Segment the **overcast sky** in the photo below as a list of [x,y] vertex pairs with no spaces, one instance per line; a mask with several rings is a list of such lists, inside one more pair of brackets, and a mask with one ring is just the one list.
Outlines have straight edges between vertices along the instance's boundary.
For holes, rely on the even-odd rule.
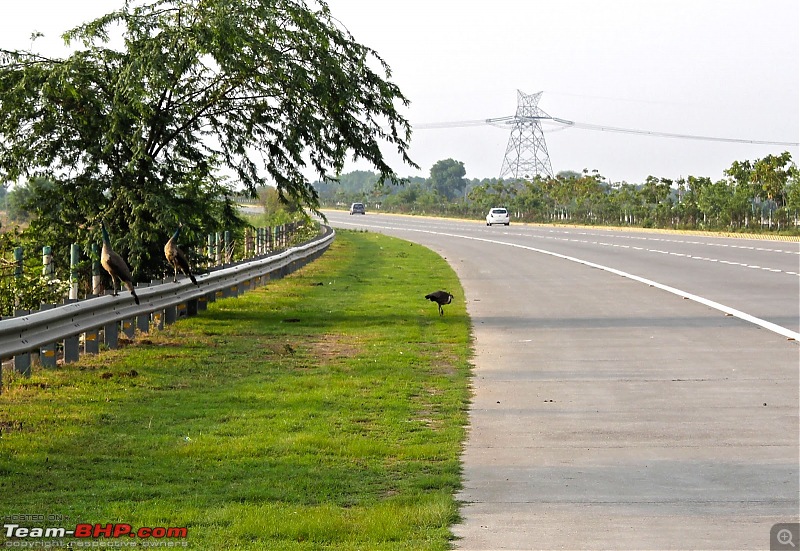
[[[494,0],[487,2],[456,0],[329,0],[331,11],[360,42],[376,50],[393,69],[392,79],[412,102],[402,113],[414,124],[459,122],[514,115],[517,105],[517,89],[529,94],[544,91],[539,107],[551,116],[583,123],[668,133],[765,141],[800,142],[800,2],[794,0]],[[798,146],[774,146],[663,138],[575,129],[559,130],[553,125],[543,125],[553,171],[594,169],[614,181],[642,182],[648,175],[670,178],[692,175],[719,179],[734,160],[751,160],[789,150],[796,163],[800,157]],[[435,161],[451,158],[464,163],[468,178],[499,177],[510,130],[489,126],[415,130],[410,153],[420,170],[401,165],[387,146],[386,155],[400,176],[427,175]],[[113,0],[0,0],[0,43],[5,48],[28,48],[32,30],[45,32],[46,38],[37,42],[37,50],[48,54],[59,49],[59,33],[121,5]],[[348,169],[369,167],[350,164]]]

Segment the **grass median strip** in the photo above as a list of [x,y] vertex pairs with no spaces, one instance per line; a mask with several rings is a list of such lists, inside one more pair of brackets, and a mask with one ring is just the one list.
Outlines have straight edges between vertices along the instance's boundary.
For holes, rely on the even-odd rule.
[[[329,252],[297,273],[237,298],[211,303],[208,310],[151,335],[144,335],[123,349],[106,352],[59,369],[37,371],[31,379],[14,379],[0,398],[0,516],[37,514],[69,517],[56,525],[68,528],[77,523],[126,523],[133,526],[188,527],[187,545],[197,549],[447,549],[458,506],[453,495],[460,484],[459,456],[467,415],[470,342],[469,324],[463,298],[448,306],[444,317],[423,296],[439,287],[464,297],[455,274],[445,261],[427,248],[377,234],[340,231]],[[22,526],[55,525],[32,522]]]

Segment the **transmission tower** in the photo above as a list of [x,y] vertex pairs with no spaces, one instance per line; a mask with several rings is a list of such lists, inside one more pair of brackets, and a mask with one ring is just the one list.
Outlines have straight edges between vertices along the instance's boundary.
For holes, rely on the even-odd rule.
[[491,120],[493,122],[501,122],[513,125],[501,171],[500,178],[524,179],[528,180],[538,177],[554,177],[549,156],[540,121],[542,119],[553,119],[537,106],[543,92],[528,95],[518,90],[518,106],[515,116]]

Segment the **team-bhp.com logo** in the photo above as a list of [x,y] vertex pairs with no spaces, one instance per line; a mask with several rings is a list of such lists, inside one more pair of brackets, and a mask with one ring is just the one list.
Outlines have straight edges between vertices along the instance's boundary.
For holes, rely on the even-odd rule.
[[14,545],[30,539],[52,539],[75,538],[79,540],[105,538],[115,539],[124,538],[136,538],[144,540],[161,540],[186,539],[188,532],[187,527],[142,527],[135,529],[129,524],[122,523],[118,524],[91,524],[85,523],[77,524],[73,530],[61,527],[27,527],[12,523],[5,523],[3,527],[3,534],[7,539],[5,543],[5,547],[29,547],[25,545]]

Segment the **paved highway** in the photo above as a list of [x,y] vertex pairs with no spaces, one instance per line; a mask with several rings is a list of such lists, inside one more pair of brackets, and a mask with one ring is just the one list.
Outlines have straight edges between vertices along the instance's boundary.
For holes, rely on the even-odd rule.
[[652,232],[534,226],[487,227],[482,223],[384,215],[355,216],[326,211],[334,227],[377,230],[428,246],[446,258],[461,278],[475,335],[474,395],[470,411],[470,432],[463,456],[465,484],[461,492],[463,523],[454,527],[459,549],[769,549],[771,527],[777,522],[798,522],[800,379],[800,246],[797,242],[723,238]]

